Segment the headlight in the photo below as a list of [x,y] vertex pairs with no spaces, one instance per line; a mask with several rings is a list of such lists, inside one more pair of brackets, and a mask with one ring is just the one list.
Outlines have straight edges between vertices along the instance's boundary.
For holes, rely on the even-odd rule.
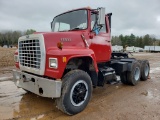
[[58,67],[58,63],[57,58],[49,58],[49,67],[52,68],[57,69]]
[[14,60],[15,62],[19,62],[19,60],[18,55],[14,55]]

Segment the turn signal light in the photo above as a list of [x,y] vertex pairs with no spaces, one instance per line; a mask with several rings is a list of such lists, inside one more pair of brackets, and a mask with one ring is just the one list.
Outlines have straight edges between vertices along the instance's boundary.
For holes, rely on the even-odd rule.
[[67,61],[66,57],[63,57],[63,61],[64,63],[67,62]]

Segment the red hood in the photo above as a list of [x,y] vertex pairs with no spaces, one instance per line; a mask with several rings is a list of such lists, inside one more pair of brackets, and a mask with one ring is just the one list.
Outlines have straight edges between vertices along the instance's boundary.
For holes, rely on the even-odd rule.
[[[83,32],[81,31],[71,31],[67,32],[38,32],[33,34],[43,34],[44,38],[44,39],[46,50],[48,50],[48,48],[57,47],[57,43],[60,42],[64,43],[63,44],[63,48],[73,47],[74,49],[74,47],[79,48],[84,48],[85,46],[85,45],[81,36],[83,33],[84,35],[84,30]],[[85,34],[85,36],[87,40],[87,36]]]

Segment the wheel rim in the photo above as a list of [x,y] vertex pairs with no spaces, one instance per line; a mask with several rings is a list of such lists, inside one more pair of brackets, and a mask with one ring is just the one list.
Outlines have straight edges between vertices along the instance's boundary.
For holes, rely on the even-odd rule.
[[88,95],[88,87],[87,83],[83,80],[78,80],[73,86],[70,93],[70,98],[71,102],[74,106],[78,106],[82,105],[85,101]]
[[145,76],[148,76],[149,72],[149,66],[147,64],[145,67]]
[[136,67],[134,77],[136,81],[138,81],[140,77],[140,71],[139,67]]

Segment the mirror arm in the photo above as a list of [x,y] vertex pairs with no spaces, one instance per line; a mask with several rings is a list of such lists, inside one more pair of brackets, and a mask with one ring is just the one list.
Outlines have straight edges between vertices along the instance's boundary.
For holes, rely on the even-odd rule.
[[52,29],[52,25],[53,21],[49,24],[51,24],[51,31]]

